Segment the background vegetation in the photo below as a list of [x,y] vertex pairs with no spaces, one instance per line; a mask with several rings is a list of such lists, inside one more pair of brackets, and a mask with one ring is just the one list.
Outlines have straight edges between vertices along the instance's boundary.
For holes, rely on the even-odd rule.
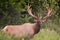
[[[47,36],[46,36],[46,32],[45,31],[42,31],[43,32],[38,34],[38,35],[42,35],[37,37],[35,39],[33,38],[33,40],[40,40],[40,38],[41,38],[41,40],[60,40],[59,37],[60,37],[60,0],[0,0],[0,28],[3,28],[4,26],[6,26],[6,25],[16,25],[16,24],[23,24],[23,23],[27,23],[27,22],[34,22],[34,19],[27,13],[27,11],[26,11],[26,6],[29,3],[31,4],[31,7],[33,10],[32,11],[33,11],[33,13],[37,13],[39,18],[41,18],[44,14],[45,13],[45,8],[48,7],[52,8],[53,11],[52,11],[52,16],[48,18],[48,20],[45,23],[42,24],[42,28],[44,28],[44,29],[50,29],[50,30],[54,30],[55,32],[51,32],[50,31],[48,32]],[[2,37],[0,37],[0,38],[5,38],[0,40],[4,40],[4,39],[10,40],[10,39],[6,38],[7,36],[6,37],[5,36],[3,37],[3,35],[0,35],[0,36],[2,36]],[[11,38],[11,40],[14,40]],[[49,33],[51,33],[51,35]],[[54,39],[55,37],[56,39]],[[41,36],[43,36],[41,37]],[[45,38],[45,37],[47,37]],[[50,38],[50,37],[52,37]],[[53,35],[54,34],[54,35]],[[53,36],[52,35],[53,35]],[[9,38],[10,38],[10,37]],[[44,38],[43,37],[44,37]]]

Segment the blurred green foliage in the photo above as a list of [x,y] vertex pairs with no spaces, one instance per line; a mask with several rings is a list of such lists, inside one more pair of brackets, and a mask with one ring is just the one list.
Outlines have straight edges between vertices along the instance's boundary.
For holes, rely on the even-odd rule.
[[[28,14],[26,10],[27,8],[26,7],[28,3],[31,4],[32,12],[37,14],[39,18],[43,17],[43,16],[45,12],[45,8],[48,7],[52,8],[52,13],[51,17],[48,18],[47,21],[42,24],[42,28],[44,28],[51,29],[47,31],[43,30],[35,36],[33,36],[35,37],[31,39],[34,40],[60,40],[60,34],[59,36],[60,32],[60,0],[0,0],[0,28],[2,28],[7,25],[12,25],[21,24],[29,22],[32,22],[33,24],[34,20],[29,14]],[[11,37],[8,35],[1,32],[0,33],[0,40],[25,40],[23,39],[28,40],[28,38],[20,38],[22,39],[18,38],[15,38],[11,36]],[[51,30],[56,30],[54,31],[49,31]],[[58,32],[55,32],[56,31]]]
[[48,7],[52,8],[53,12],[52,10],[52,16],[50,17],[49,18],[47,21],[42,24],[42,28],[48,28],[56,30],[59,34],[60,32],[60,0],[0,0],[0,28],[2,28],[7,25],[12,25],[10,24],[14,25],[17,24],[21,24],[29,22],[34,22],[34,19],[28,14],[26,10],[27,8],[26,7],[28,3],[31,4],[32,12],[37,14],[39,18],[43,17],[43,16],[45,12],[45,8]]

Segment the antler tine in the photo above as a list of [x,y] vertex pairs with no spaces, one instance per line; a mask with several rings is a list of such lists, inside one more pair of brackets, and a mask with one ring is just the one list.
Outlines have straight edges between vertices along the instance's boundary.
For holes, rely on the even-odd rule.
[[51,16],[52,9],[51,8],[47,8],[47,12],[45,17],[42,18],[44,19],[48,17]]
[[45,22],[48,17],[51,16],[52,9],[50,8],[46,8],[47,10],[47,12],[45,16],[41,18],[41,22]]
[[31,4],[30,6],[28,2],[27,9],[28,12],[30,16],[31,15],[33,18],[38,19],[37,16],[33,15],[31,7]]

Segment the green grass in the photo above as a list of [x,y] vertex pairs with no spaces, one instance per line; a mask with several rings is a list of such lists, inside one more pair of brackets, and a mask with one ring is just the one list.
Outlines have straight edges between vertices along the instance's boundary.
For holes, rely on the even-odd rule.
[[[33,40],[60,40],[60,35],[56,32],[54,30],[42,29],[41,30],[41,31],[32,38],[30,39]],[[28,38],[24,37],[20,38],[16,38],[7,34],[6,34],[2,32],[0,32],[0,40],[28,40]]]
[[60,35],[56,32],[53,30],[49,31],[51,30],[42,29],[41,32],[40,32],[34,36],[35,37],[31,40],[60,40]]

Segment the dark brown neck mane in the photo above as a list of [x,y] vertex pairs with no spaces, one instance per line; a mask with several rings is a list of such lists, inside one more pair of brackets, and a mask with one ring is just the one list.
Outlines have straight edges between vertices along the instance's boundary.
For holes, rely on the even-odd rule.
[[34,34],[36,34],[40,31],[41,27],[41,23],[39,22],[37,22],[35,27],[34,30],[35,30]]

